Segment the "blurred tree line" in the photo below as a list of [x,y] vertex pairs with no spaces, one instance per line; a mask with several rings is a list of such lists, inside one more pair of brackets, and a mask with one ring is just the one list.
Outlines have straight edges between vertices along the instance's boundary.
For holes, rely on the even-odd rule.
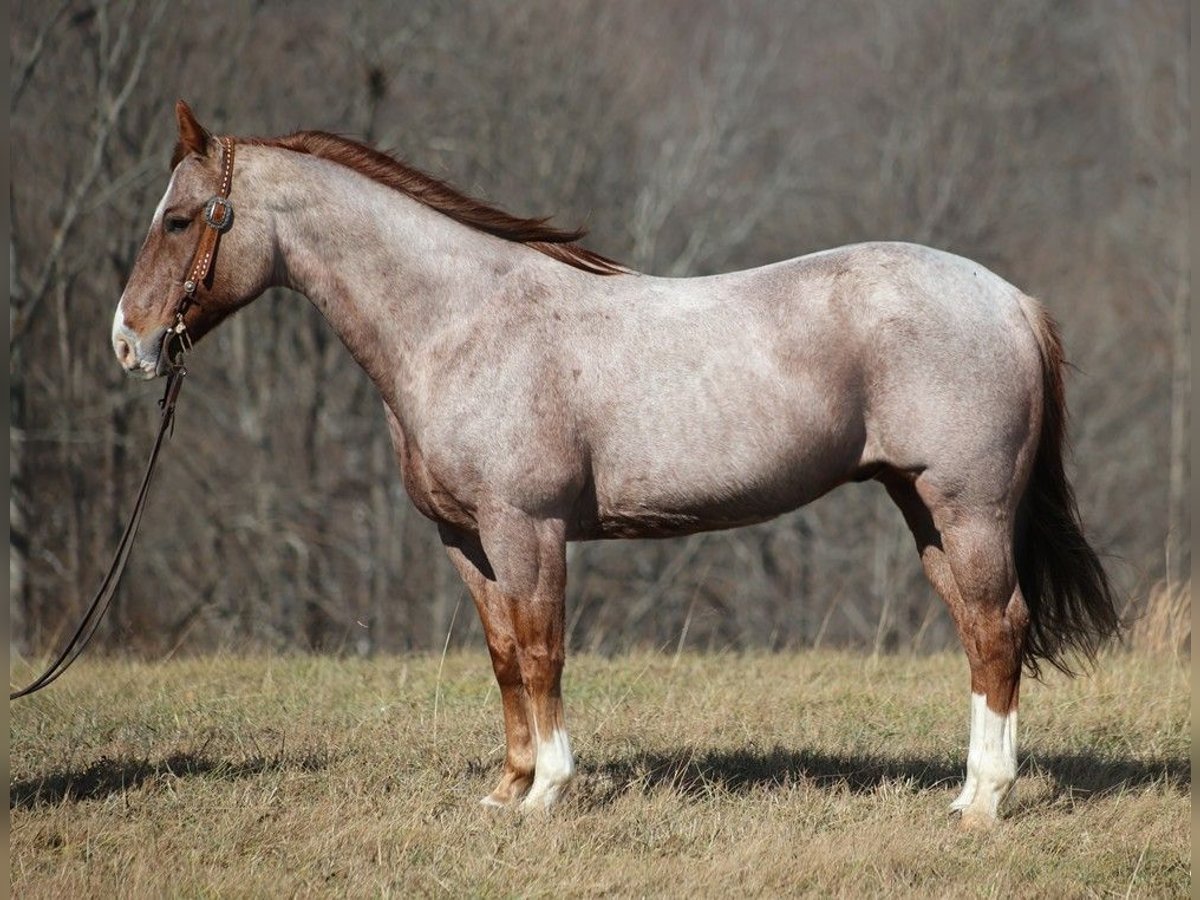
[[[1187,7],[1173,0],[1118,3],[960,0],[822,2],[594,2],[386,3],[13,0],[10,45],[10,611],[14,649],[37,652],[60,640],[95,587],[118,536],[151,439],[160,385],[125,380],[108,345],[114,307],[168,175],[175,98],[184,96],[217,132],[263,135],[317,127],[365,139],[513,212],[588,225],[590,247],[656,275],[697,275],[749,267],[853,241],[904,238],[970,256],[1046,302],[1062,324],[1070,356],[1076,483],[1085,519],[1130,604],[1189,571],[1188,467],[1189,343]],[[101,638],[108,648],[148,654],[262,646],[369,654],[481,640],[473,611],[429,524],[406,500],[374,390],[317,312],[297,294],[270,292],[200,346],[129,571]],[[923,577],[903,520],[877,484],[850,486],[766,526],[668,541],[572,545],[568,613],[571,646],[611,652],[634,644],[675,649],[855,644],[876,650],[940,648],[954,639],[947,615]]]

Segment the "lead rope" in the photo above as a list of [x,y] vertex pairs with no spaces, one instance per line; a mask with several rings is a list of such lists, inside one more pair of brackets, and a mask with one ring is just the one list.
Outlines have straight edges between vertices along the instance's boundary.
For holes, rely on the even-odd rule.
[[184,317],[190,306],[196,303],[195,292],[210,273],[221,234],[232,226],[234,205],[228,199],[232,184],[235,140],[230,137],[216,138],[223,156],[218,192],[206,204],[203,213],[205,226],[181,288],[183,292],[176,307],[175,323],[165,331],[160,348],[160,360],[165,360],[167,381],[163,397],[159,402],[161,410],[159,427],[137,495],[132,513],[120,540],[112,563],[101,585],[73,636],[51,665],[36,679],[24,688],[10,693],[10,701],[29,695],[51,684],[71,666],[91,640],[110,605],[123,573],[138,530],[159,454],[165,438],[172,431],[176,403],[186,372],[181,360],[193,344]]
[[169,371],[164,395],[159,402],[161,409],[159,427],[136,498],[132,513],[121,538],[112,563],[101,585],[71,639],[50,666],[36,679],[24,688],[10,693],[10,701],[33,694],[52,683],[71,666],[91,640],[110,605],[123,573],[137,533],[160,451],[166,436],[172,429],[176,403],[186,372],[182,365],[174,364]]

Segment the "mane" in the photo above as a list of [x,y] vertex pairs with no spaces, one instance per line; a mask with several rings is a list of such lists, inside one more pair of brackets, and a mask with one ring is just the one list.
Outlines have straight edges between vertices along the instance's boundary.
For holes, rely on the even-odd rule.
[[548,225],[549,218],[519,218],[463,193],[446,182],[437,179],[379,150],[339,135],[321,131],[300,131],[286,136],[274,138],[238,138],[239,143],[278,147],[331,161],[347,167],[371,179],[401,192],[465,225],[509,241],[525,244],[544,254],[581,270],[602,275],[620,274],[629,271],[619,264],[576,243],[587,233],[585,229],[564,230]]

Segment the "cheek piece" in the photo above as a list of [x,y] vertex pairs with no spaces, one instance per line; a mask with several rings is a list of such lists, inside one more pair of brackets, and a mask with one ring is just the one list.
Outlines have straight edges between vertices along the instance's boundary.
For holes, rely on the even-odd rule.
[[197,305],[196,292],[208,279],[211,284],[212,267],[221,235],[232,227],[235,213],[229,195],[231,188],[236,144],[231,137],[216,138],[222,152],[221,176],[217,192],[206,202],[203,213],[204,228],[181,286],[181,293],[175,305],[175,321],[164,334],[158,360],[158,375],[182,368],[182,358],[185,352],[191,349],[192,343],[186,324],[186,314],[193,305]]

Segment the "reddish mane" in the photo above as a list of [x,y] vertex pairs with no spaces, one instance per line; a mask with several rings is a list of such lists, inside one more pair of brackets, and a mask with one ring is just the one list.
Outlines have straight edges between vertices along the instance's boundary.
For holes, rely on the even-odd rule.
[[240,143],[278,147],[328,160],[346,166],[375,181],[397,190],[461,223],[509,241],[523,243],[553,258],[585,271],[604,275],[617,274],[627,271],[617,263],[576,243],[586,233],[585,229],[561,230],[547,224],[549,217],[529,219],[515,217],[495,207],[466,195],[447,183],[434,178],[376,149],[344,137],[323,131],[301,131],[283,137],[238,139]]

